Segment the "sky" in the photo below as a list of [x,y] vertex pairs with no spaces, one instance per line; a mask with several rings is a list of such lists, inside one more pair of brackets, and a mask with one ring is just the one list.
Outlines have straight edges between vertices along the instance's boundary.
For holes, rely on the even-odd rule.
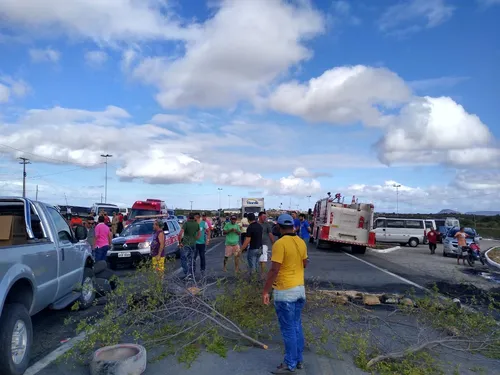
[[149,198],[164,199],[169,207],[212,209],[240,206],[241,197],[265,197],[267,208],[307,209],[329,192],[375,204],[376,212],[436,212],[445,208],[461,211],[500,210],[500,39],[500,0],[191,0],[187,2],[176,0],[44,0],[1,0],[0,5],[0,195],[22,195],[22,171],[18,157],[27,157],[26,196],[54,204],[92,205],[105,197],[106,165],[102,154],[108,154],[107,202],[130,208],[134,201]]

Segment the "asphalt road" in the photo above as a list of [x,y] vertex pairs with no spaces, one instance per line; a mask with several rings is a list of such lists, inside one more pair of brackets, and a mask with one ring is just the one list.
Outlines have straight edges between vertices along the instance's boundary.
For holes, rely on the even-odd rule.
[[[351,289],[369,292],[392,293],[404,293],[415,287],[412,282],[425,286],[433,281],[444,280],[451,282],[467,281],[481,285],[490,286],[494,284],[479,276],[468,275],[462,272],[463,266],[456,266],[456,260],[451,258],[442,258],[439,248],[436,255],[430,255],[427,247],[405,248],[386,254],[382,254],[368,251],[365,255],[352,255],[348,252],[316,249],[315,245],[309,244],[308,249],[310,262],[305,274],[308,281],[337,289]],[[96,306],[86,311],[72,312],[68,310],[58,311],[44,311],[34,317],[34,350],[32,364],[59,346],[66,340],[74,336],[74,326],[68,326],[63,323],[70,315],[77,319],[97,312],[102,306]],[[234,272],[233,263],[229,263],[227,274],[222,271],[222,263],[224,255],[224,248],[222,239],[215,239],[211,245],[211,250],[207,257],[207,274],[217,277],[221,277]],[[39,375],[54,375],[66,373],[58,364],[53,364],[40,372]],[[131,280],[134,272],[133,268],[117,270],[117,274],[126,281]],[[246,259],[242,258],[242,270],[246,269]],[[77,371],[72,375],[81,375]],[[175,265],[180,266],[179,259]],[[461,280],[457,275],[464,276]]]

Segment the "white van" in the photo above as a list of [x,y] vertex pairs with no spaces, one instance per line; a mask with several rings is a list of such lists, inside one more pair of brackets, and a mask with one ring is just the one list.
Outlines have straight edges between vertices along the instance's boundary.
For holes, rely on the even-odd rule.
[[375,233],[377,243],[397,243],[403,246],[408,244],[409,246],[414,247],[425,243],[426,235],[426,227],[424,219],[394,218],[390,218],[380,217],[375,220],[373,232]]
[[106,212],[110,219],[112,218],[114,212],[118,213],[119,212],[119,208],[117,205],[104,203],[95,203],[91,208],[91,212],[93,212],[94,213],[96,222],[97,222],[99,214],[102,211]]

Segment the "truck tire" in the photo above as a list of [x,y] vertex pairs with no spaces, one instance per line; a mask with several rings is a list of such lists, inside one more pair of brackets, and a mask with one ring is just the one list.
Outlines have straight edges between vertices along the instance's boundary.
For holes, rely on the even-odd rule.
[[79,299],[78,298],[79,306],[80,310],[84,310],[90,307],[93,303],[95,299],[96,293],[96,288],[95,277],[94,272],[92,268],[86,267],[84,270],[84,275],[83,275],[81,295]]
[[410,238],[408,242],[408,245],[411,247],[417,247],[419,243],[419,242],[418,238]]
[[[5,375],[21,375],[27,370],[29,363],[33,337],[32,339],[33,332],[31,318],[25,306],[17,303],[5,305],[0,318],[0,374]],[[14,347],[13,338],[17,345],[17,349]]]
[[355,245],[351,247],[351,250],[353,254],[365,254],[366,252],[366,246],[363,246]]
[[318,239],[316,242],[316,248],[319,249],[325,249],[327,246],[326,241]]

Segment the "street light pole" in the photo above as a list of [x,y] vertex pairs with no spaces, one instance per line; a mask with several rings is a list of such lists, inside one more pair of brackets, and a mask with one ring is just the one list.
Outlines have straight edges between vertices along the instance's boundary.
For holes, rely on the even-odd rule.
[[310,208],[310,200],[312,196],[310,195],[307,196],[308,200],[308,208]]
[[223,190],[222,188],[218,188],[218,207],[220,213],[221,210],[221,191]]
[[112,157],[114,155],[108,154],[101,154],[101,157],[105,158],[105,190],[104,203],[107,203],[107,190],[108,172],[108,158]]
[[192,212],[193,201],[190,201],[190,212]]
[[395,184],[392,186],[396,188],[397,196],[397,207],[396,214],[399,214],[399,188],[402,186],[399,184]]

